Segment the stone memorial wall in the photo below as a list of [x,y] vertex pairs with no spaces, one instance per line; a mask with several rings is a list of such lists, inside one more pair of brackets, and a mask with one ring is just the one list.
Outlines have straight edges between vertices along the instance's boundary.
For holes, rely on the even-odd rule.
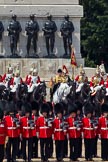
[[[9,22],[11,19],[12,14],[16,14],[18,18],[17,18],[20,22],[22,27],[22,31],[20,35],[20,40],[18,46],[18,55],[23,58],[18,59],[5,59],[0,60],[0,66],[2,67],[0,73],[4,73],[4,72],[9,64],[10,63],[14,65],[14,67],[16,63],[20,64],[21,74],[26,73],[32,64],[35,64],[38,68],[40,75],[45,75],[47,71],[48,72],[48,76],[50,75],[51,71],[55,73],[58,67],[63,65],[64,64],[71,68],[70,65],[70,61],[69,59],[65,59],[60,58],[60,57],[62,57],[64,53],[63,41],[60,32],[60,26],[63,20],[65,15],[69,15],[70,17],[70,21],[72,21],[75,29],[73,33],[73,45],[75,48],[75,54],[78,64],[82,63],[84,66],[84,61],[81,57],[80,46],[80,21],[82,16],[83,18],[83,6],[80,6],[78,0],[54,0],[56,1],[48,0],[0,0],[0,21],[2,21],[4,26],[5,31],[4,31],[3,35],[3,39],[0,43],[0,56],[7,57],[11,54],[10,48],[10,44],[7,29]],[[35,14],[35,15],[40,27],[40,30],[38,36],[38,45],[37,54],[38,54],[40,58],[38,59],[21,59],[25,58],[27,52],[26,49],[27,37],[25,31],[25,25],[28,20],[29,20],[29,15],[31,14]],[[59,57],[60,59],[40,59],[42,58],[47,54],[46,50],[45,41],[42,30],[43,25],[46,20],[46,18],[50,13],[53,17],[53,19],[56,23],[58,29],[57,30],[55,40],[54,54],[58,57]],[[32,54],[32,48],[31,50],[30,54],[31,52]]]

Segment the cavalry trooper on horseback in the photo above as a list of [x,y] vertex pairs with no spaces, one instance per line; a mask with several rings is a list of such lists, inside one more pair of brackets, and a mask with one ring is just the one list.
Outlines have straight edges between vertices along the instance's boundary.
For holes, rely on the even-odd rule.
[[29,73],[26,77],[25,79],[25,83],[28,85],[29,85],[31,80],[33,71],[35,69],[31,68],[30,67]]
[[11,87],[11,92],[16,92],[16,90],[18,87],[18,85],[23,83],[23,81],[20,75],[20,72],[18,68],[15,72],[15,75],[12,79],[12,83],[10,87]]
[[90,84],[90,88],[92,92],[92,95],[94,95],[97,91],[98,90],[104,85],[104,80],[102,76],[101,78],[101,71],[98,65],[97,64],[97,68],[95,74],[91,79]]
[[38,74],[38,70],[36,68],[34,69],[33,70],[33,71],[29,81],[28,88],[28,92],[33,92],[34,88],[38,86],[39,85],[41,81],[40,82],[40,78]]
[[13,73],[13,69],[11,65],[9,65],[7,73],[4,74],[2,78],[2,80],[7,88],[8,86],[8,82],[10,82],[10,86],[12,84],[11,81],[12,83]]
[[75,80],[77,84],[76,91],[76,92],[80,92],[82,87],[85,82],[88,82],[88,78],[85,73],[85,70],[84,70],[82,65],[80,65],[80,74],[76,76]]

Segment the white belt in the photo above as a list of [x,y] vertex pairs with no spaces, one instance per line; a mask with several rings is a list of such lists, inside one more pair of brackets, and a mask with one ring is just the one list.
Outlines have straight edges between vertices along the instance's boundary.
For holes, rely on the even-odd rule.
[[77,127],[70,127],[67,129],[77,129]]
[[108,130],[108,128],[103,128],[102,126],[101,130]]
[[89,130],[94,130],[94,128],[84,128],[82,129]]
[[31,127],[23,127],[23,129],[31,129]]
[[0,134],[0,138],[1,137],[5,136],[5,134]]
[[40,129],[46,129],[50,128],[46,126],[44,127],[40,127]]
[[55,129],[55,131],[63,131],[63,129]]
[[16,127],[8,127],[7,129],[11,130],[14,129],[14,130],[18,128]]

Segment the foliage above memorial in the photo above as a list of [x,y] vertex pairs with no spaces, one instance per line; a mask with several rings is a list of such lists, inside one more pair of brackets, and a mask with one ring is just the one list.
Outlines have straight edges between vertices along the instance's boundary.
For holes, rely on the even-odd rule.
[[84,9],[84,16],[81,21],[81,47],[82,57],[86,57],[88,59],[86,60],[90,60],[94,61],[94,64],[100,64],[102,60],[104,61],[107,66],[108,64],[108,0],[80,0],[80,4],[83,5]]

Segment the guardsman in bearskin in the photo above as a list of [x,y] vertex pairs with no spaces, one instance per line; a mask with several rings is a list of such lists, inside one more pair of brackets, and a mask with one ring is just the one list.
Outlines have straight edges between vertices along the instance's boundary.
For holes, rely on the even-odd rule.
[[54,111],[52,103],[48,101],[47,103],[49,106],[48,120],[48,125],[50,125],[49,131],[50,135],[49,133],[50,136],[49,141],[49,147],[48,145],[49,149],[49,157],[51,158],[53,155],[53,141],[52,137],[53,131],[52,124],[54,120]]
[[81,129],[82,125],[81,121],[77,120],[76,114],[77,110],[77,108],[75,104],[72,104],[68,106],[69,112],[69,117],[67,118],[68,126],[68,131],[70,146],[70,161],[78,161],[79,154],[78,156],[78,154],[79,140],[81,136]]
[[57,103],[54,107],[55,115],[56,113],[56,118],[55,118],[53,123],[54,137],[55,142],[56,156],[57,162],[60,161],[62,161],[64,156],[64,144],[65,136],[67,129],[67,122],[64,120],[63,115],[63,107],[61,103]]
[[[76,119],[80,124],[81,126],[82,122],[83,115],[82,108],[82,103],[80,101],[76,101],[75,104],[77,108],[76,111]],[[82,134],[80,134],[78,148],[78,157],[82,157]]]
[[35,125],[33,126],[35,126],[33,130],[32,128],[33,139],[32,148],[32,158],[38,158],[38,140],[36,127],[37,125],[37,120],[39,116],[39,105],[36,101],[32,101],[31,103],[32,111],[32,120],[33,120]]
[[15,75],[12,79],[11,89],[13,89],[10,91],[15,92],[18,87],[18,85],[23,83],[23,81],[20,75],[20,71],[17,69],[15,73]]
[[12,84],[13,74],[13,69],[11,65],[9,65],[7,74],[5,73],[2,78],[3,82],[4,82],[6,87],[8,86],[8,81],[10,85]]
[[85,103],[84,108],[85,117],[82,119],[83,127],[84,140],[85,152],[85,159],[88,161],[93,161],[92,156],[93,156],[94,144],[95,139],[96,135],[95,130],[96,129],[95,125],[94,120],[92,120],[93,111],[93,107],[91,103]]
[[41,107],[41,114],[40,116],[37,120],[37,134],[40,140],[40,144],[41,152],[40,151],[41,157],[41,161],[44,162],[48,162],[49,151],[49,147],[47,146],[49,146],[50,132],[50,127],[51,127],[53,126],[49,124],[48,119],[49,105],[47,103],[43,103],[43,105]]
[[0,162],[3,162],[4,156],[4,148],[6,136],[6,130],[5,123],[3,119],[4,115],[4,111],[3,113],[2,109],[0,109]]
[[82,87],[84,83],[84,82],[88,82],[88,78],[85,73],[85,71],[82,66],[82,63],[80,66],[80,74],[76,76],[75,80],[77,84],[76,92],[80,92]]
[[33,70],[33,68],[30,68],[29,74],[26,76],[25,81],[26,84],[29,85],[31,81]]
[[[22,116],[23,118],[22,106],[22,102],[20,100],[16,102],[16,108],[17,112],[16,117],[19,121],[20,123]],[[19,134],[20,134],[18,142],[18,153],[17,154],[18,158],[22,157],[22,144],[21,131],[19,127]]]
[[[26,103],[22,105],[22,108],[24,112],[25,116],[24,115],[21,119],[21,126],[22,142],[22,149],[23,157],[24,161],[28,160],[26,161],[31,162],[32,154],[32,146],[33,136],[32,131],[34,128],[35,127],[34,122],[32,119],[31,112],[31,105],[28,103]],[[28,154],[28,158],[26,155],[26,151],[27,141],[28,143],[28,152],[27,150]]]
[[94,106],[93,112],[92,121],[94,122],[96,130],[95,128],[95,136],[96,134],[95,138],[94,145],[93,157],[98,158],[97,152],[97,148],[98,136],[98,126],[99,118],[100,114],[98,106],[94,103],[93,104],[93,108]]
[[[7,148],[7,162],[12,162],[10,161],[15,162],[16,162],[16,158],[18,147],[18,140],[20,135],[19,130],[20,125],[19,121],[16,117],[15,104],[16,103],[11,102],[9,103],[8,104],[8,112],[9,110],[8,114],[10,114],[5,117],[5,121],[7,132],[8,139]],[[12,148],[12,153],[11,150],[11,146]]]
[[106,103],[102,105],[101,110],[102,111],[102,115],[99,119],[99,135],[101,139],[101,157],[103,161],[108,161],[108,104]]
[[[68,136],[66,131],[65,136],[64,145],[64,149],[65,147],[63,157],[66,158],[68,157]],[[68,111],[68,105],[64,102],[59,102],[62,104],[63,108],[63,117],[65,121],[69,116]]]

